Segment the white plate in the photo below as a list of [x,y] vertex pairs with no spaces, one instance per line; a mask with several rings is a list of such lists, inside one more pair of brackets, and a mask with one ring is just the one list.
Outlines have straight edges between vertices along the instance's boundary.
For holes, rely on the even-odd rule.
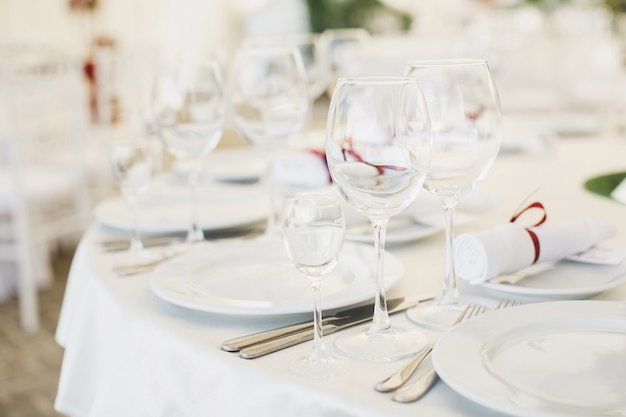
[[542,299],[578,299],[587,298],[626,283],[626,262],[616,266],[595,265],[565,260],[565,261],[541,263],[527,268],[519,272],[517,278],[510,277],[516,282],[513,284],[505,282],[502,277],[477,285],[488,289],[516,296],[524,296]]
[[[227,182],[248,182],[257,181],[263,174],[266,169],[268,161],[268,155],[253,147],[239,147],[213,150],[202,162],[202,169],[201,178]],[[181,179],[185,179],[192,167],[188,161],[175,161],[172,172]]]
[[242,149],[227,149],[217,150],[208,155],[204,164],[205,169],[218,181],[251,181],[258,180],[263,174],[266,169],[269,155],[253,148],[244,148]]
[[588,136],[598,133],[602,128],[602,120],[599,114],[591,112],[561,111],[555,111],[547,110],[540,114],[536,112],[524,113],[515,114],[512,118],[516,123],[520,123],[529,127],[533,127],[537,130],[546,131],[550,131],[562,137],[577,136]]
[[[396,216],[390,219],[387,228],[385,244],[403,244],[428,237],[437,233],[445,229],[445,220],[442,212],[438,211],[434,213],[420,213]],[[364,243],[372,243],[374,239],[374,232],[370,222],[363,222],[359,223],[348,223],[346,231],[346,239],[352,241]],[[474,216],[463,213],[457,213],[455,220],[455,226],[465,225],[474,221]]]
[[[199,198],[198,219],[200,227],[205,230],[219,230],[249,225],[265,219],[268,212],[266,199],[256,191],[250,190],[246,191],[230,192],[225,189],[216,189],[208,195]],[[139,228],[142,233],[173,233],[186,231],[191,221],[191,202],[185,189],[178,192],[162,193],[141,203],[139,207]],[[95,208],[95,218],[100,224],[120,230],[131,231],[133,227],[132,217],[128,206],[123,198],[112,198],[101,201]]]
[[[445,218],[439,198],[433,194],[424,191],[419,193],[415,201],[403,212],[396,216],[391,217],[388,224],[385,244],[404,244],[431,236],[445,229]],[[337,197],[342,203],[347,226],[346,233],[346,239],[351,241],[365,243],[373,243],[374,237],[374,231],[368,219],[343,200],[336,187],[331,185],[323,189],[300,193],[304,194],[325,194]],[[461,226],[473,222],[475,218],[474,213],[488,210],[497,204],[497,198],[491,194],[475,190],[463,197],[455,217],[455,226]]]
[[486,313],[457,325],[442,336],[435,346],[432,359],[437,373],[446,384],[465,397],[488,408],[512,415],[524,417],[607,416],[626,416],[626,304],[606,301],[577,300],[536,303]]
[[[402,244],[428,237],[435,234],[444,229],[444,226],[439,224],[428,224],[416,222],[409,216],[399,216],[390,219],[387,230],[385,244]],[[346,230],[346,239],[351,241],[365,243],[372,243],[374,238],[374,229],[368,221],[363,223],[349,224]]]
[[551,123],[556,133],[562,136],[592,135],[600,131],[602,127],[601,120],[597,114],[580,112],[558,112],[550,116]]
[[[277,237],[243,240],[215,245],[205,245],[171,260],[156,269],[151,280],[151,288],[159,297],[174,304],[197,310],[234,315],[274,315],[312,312],[311,287],[306,277],[295,269],[288,258],[282,240]],[[322,283],[322,299],[323,309],[333,309],[373,299],[375,292],[374,266],[370,264],[375,258],[374,249],[369,245],[345,242],[338,265]],[[404,269],[400,261],[391,254],[385,253],[386,288],[391,288],[401,279]]]

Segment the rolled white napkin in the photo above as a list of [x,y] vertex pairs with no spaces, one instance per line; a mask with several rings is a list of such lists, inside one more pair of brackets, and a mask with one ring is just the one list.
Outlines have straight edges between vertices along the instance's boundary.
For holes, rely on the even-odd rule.
[[455,270],[457,276],[474,284],[480,283],[504,274],[511,274],[533,264],[536,254],[535,244],[529,230],[537,236],[538,246],[538,256],[536,263],[559,260],[571,255],[584,251],[616,233],[616,229],[614,225],[586,218],[582,218],[560,225],[544,225],[527,228],[515,223],[506,223],[482,232],[461,234],[455,240],[454,256]]
[[305,150],[284,150],[277,153],[274,161],[273,172],[275,183],[285,186],[304,189],[321,188],[330,184],[330,179],[325,160],[321,151]]

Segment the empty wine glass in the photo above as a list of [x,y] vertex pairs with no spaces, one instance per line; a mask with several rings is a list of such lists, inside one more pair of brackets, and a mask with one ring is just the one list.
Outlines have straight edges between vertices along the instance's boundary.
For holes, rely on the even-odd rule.
[[355,74],[348,74],[345,72],[354,72],[348,69],[352,65],[350,61],[352,49],[361,45],[368,41],[371,37],[368,31],[363,28],[330,28],[323,31],[321,35],[321,43],[322,49],[329,63],[329,77],[326,92],[329,97],[332,96],[338,78],[345,77]]
[[290,363],[290,367],[294,372],[307,377],[316,378],[332,377],[347,371],[349,364],[348,360],[334,356],[328,353],[323,339],[321,293],[321,282],[335,267],[344,242],[345,230],[345,222],[341,206],[337,198],[329,196],[305,196],[291,198],[286,201],[284,213],[283,230],[283,237],[288,255],[295,267],[309,279],[313,290],[314,324],[314,338],[313,349],[310,355],[295,360]]
[[115,182],[126,201],[132,214],[133,224],[129,250],[132,257],[140,257],[144,248],[140,235],[138,205],[139,199],[149,191],[155,171],[158,165],[156,156],[148,138],[140,135],[133,135],[114,140],[109,149],[109,162]]
[[191,243],[203,240],[203,232],[198,222],[198,179],[203,158],[217,146],[223,133],[226,115],[226,95],[219,66],[214,60],[201,63],[193,63],[183,62],[173,66],[163,66],[155,79],[152,93],[151,112],[155,129],[164,144],[166,150],[176,158],[191,161],[192,167],[188,175],[188,182],[191,192],[192,212],[186,240]]
[[235,128],[240,135],[267,155],[268,165],[263,179],[268,190],[270,212],[266,230],[268,236],[276,231],[276,215],[280,213],[277,207],[275,185],[271,174],[275,152],[288,144],[288,140],[303,128],[309,109],[309,101],[307,89],[307,79],[300,54],[290,41],[264,38],[245,40],[236,53],[230,80],[231,101]]
[[308,82],[308,91],[311,102],[313,102],[321,96],[326,91],[330,74],[330,66],[328,58],[324,50],[321,35],[313,33],[303,33],[291,35],[290,39],[301,54],[304,67]]
[[428,169],[431,150],[430,127],[427,109],[418,84],[412,77],[359,77],[339,80],[332,96],[328,118],[326,149],[326,154],[333,181],[343,198],[352,206],[371,221],[375,238],[376,258],[376,292],[373,322],[366,332],[359,331],[346,334],[336,339],[335,345],[338,350],[350,356],[366,360],[385,361],[410,356],[424,348],[428,342],[426,336],[419,331],[392,327],[387,309],[384,276],[384,252],[386,228],[390,217],[399,214],[413,202],[423,185]]
[[487,62],[483,60],[461,59],[410,62],[404,74],[418,80],[427,102],[432,125],[433,151],[430,170],[425,182],[425,188],[439,197],[443,204],[446,223],[446,245],[444,286],[442,295],[429,303],[422,303],[406,313],[411,321],[431,328],[444,329],[449,327],[463,307],[460,303],[453,262],[454,218],[459,198],[470,190],[485,176],[496,157],[500,144],[501,109],[498,94]]

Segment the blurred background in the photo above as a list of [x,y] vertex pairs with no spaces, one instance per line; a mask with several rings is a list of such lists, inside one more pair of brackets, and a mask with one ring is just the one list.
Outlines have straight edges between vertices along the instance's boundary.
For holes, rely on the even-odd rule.
[[324,87],[316,97],[316,117],[323,123],[330,93],[338,76],[401,74],[408,60],[447,57],[479,57],[489,60],[500,94],[505,120],[504,149],[522,148],[538,152],[549,152],[551,134],[603,130],[622,139],[626,120],[624,113],[624,54],[626,42],[626,0],[83,0],[0,0],[0,416],[54,416],[53,405],[62,351],[53,339],[68,269],[79,238],[92,221],[92,207],[115,191],[105,156],[107,139],[131,123],[130,115],[141,109],[149,96],[152,78],[159,63],[192,55],[219,59],[226,78],[233,53],[244,38],[256,36],[287,36],[309,32],[318,34]]

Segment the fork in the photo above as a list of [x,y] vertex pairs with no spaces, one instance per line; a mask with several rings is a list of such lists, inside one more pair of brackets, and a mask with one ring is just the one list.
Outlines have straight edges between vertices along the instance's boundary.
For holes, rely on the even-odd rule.
[[147,262],[134,264],[126,264],[116,265],[112,268],[115,273],[120,276],[129,276],[153,271],[157,266],[166,261],[182,254],[187,250],[187,246],[182,246],[184,247],[169,250],[165,252],[155,260]]
[[[184,242],[178,245],[169,247],[157,258],[151,261],[140,263],[115,265],[112,269],[119,276],[129,276],[138,274],[151,272],[162,263],[182,254],[194,247],[186,242]],[[255,232],[249,232],[233,239],[239,239],[246,240],[255,238],[259,234]],[[209,241],[213,243],[224,241],[231,239],[226,237],[222,238],[219,238]]]
[[[423,354],[421,359],[416,357],[395,374],[388,379],[391,380],[405,369],[412,368],[412,372],[405,376],[404,382],[396,381],[396,388],[392,388],[390,383],[379,388],[386,388],[386,392],[396,389],[391,399],[398,402],[414,402],[423,396],[432,386],[437,378],[436,372],[431,362],[428,362],[429,370],[416,380],[405,386],[399,389],[415,370],[419,364],[432,350],[432,344],[428,349],[427,353]],[[472,304],[466,307],[453,324],[453,326],[461,322],[481,314],[488,310],[483,306]],[[509,298],[505,299],[500,299],[494,310],[502,309],[521,304],[518,300]],[[386,383],[383,382],[377,385],[376,389],[380,391],[378,386]]]
[[[410,360],[401,368],[385,380],[380,382],[375,385],[375,389],[380,392],[388,392],[396,390],[408,381],[422,361],[429,355],[434,345],[431,343],[415,357]],[[477,311],[486,309],[485,307],[471,304],[468,304],[459,315],[452,325],[453,326],[459,323],[465,319],[472,315],[478,314]]]

